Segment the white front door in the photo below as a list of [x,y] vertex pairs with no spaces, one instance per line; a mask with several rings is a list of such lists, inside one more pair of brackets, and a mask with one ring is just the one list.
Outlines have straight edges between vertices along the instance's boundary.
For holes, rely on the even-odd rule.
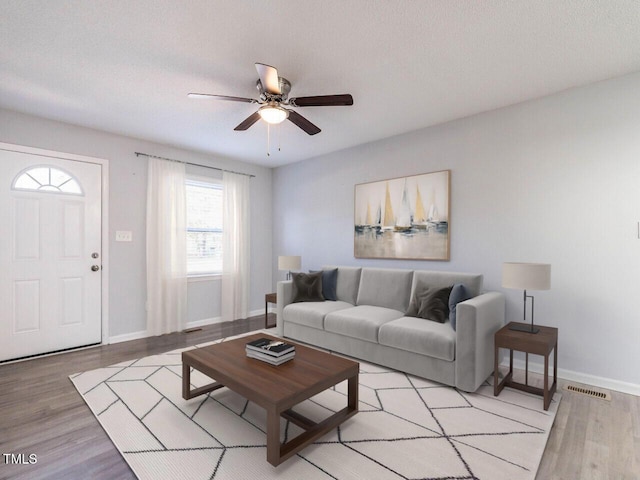
[[101,253],[102,195],[102,165],[35,154],[0,149],[0,361],[92,344],[100,343],[102,335],[101,303],[102,293]]

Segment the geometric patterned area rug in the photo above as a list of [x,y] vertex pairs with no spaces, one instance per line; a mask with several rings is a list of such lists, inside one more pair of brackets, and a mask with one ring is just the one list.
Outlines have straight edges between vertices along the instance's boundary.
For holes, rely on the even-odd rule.
[[[488,383],[472,394],[376,365],[360,362],[359,413],[276,468],[266,462],[266,415],[263,409],[225,388],[185,401],[181,395],[181,353],[183,349],[72,375],[71,380],[128,464],[140,479],[240,480],[251,479],[336,479],[340,480],[457,479],[534,479],[559,405],[560,394],[556,393],[548,411],[543,410],[541,397],[506,388],[497,397],[493,397],[493,387]],[[346,406],[347,386],[346,381],[298,405],[295,410],[317,422]],[[282,440],[287,441],[302,432],[298,427],[282,419]],[[211,379],[195,371],[191,377],[194,388],[210,383]],[[189,348],[200,348],[212,343]]]

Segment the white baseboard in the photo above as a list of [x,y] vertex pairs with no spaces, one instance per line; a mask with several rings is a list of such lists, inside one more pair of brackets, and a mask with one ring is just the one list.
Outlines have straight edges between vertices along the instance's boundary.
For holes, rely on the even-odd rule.
[[190,329],[218,323],[222,323],[222,318],[220,317],[212,317],[214,318],[209,318],[188,322],[186,326],[186,329]]
[[[146,330],[145,331],[141,331],[124,334],[110,337],[104,344],[111,344],[140,339],[151,336]],[[214,317],[187,322],[186,329],[198,328],[204,326],[223,322],[222,317]],[[249,312],[248,317],[254,316],[264,315],[264,311],[260,309]]]
[[111,344],[124,342],[134,340],[145,338],[150,336],[146,330],[144,331],[134,332],[115,336],[111,336],[105,344]]
[[[575,371],[558,368],[558,377],[562,379],[596,387],[604,388],[636,396],[640,396],[640,385],[592,375]],[[529,371],[542,375],[544,372],[544,365],[529,361]],[[525,370],[525,361],[518,359],[514,359],[514,368]],[[508,369],[509,363],[507,358],[502,361],[500,365]],[[550,375],[553,375],[552,370],[550,366]]]

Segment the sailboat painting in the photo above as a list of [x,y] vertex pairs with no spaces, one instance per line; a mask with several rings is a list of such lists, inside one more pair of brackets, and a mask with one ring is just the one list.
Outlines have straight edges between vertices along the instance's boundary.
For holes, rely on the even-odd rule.
[[450,259],[450,232],[449,215],[450,193],[450,170],[434,172],[355,185],[354,214],[354,257],[362,258],[413,259],[446,261]]

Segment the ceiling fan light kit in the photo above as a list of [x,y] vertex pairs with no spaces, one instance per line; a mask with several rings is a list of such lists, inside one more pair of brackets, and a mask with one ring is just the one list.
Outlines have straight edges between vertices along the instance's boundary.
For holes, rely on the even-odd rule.
[[280,106],[275,102],[270,102],[270,103],[259,108],[258,113],[263,120],[269,124],[280,124],[289,117],[289,111],[284,108]]
[[284,107],[287,106],[297,108],[313,106],[348,106],[353,105],[353,99],[350,94],[330,95],[302,97],[287,99],[291,88],[291,83],[286,79],[279,76],[276,68],[265,64],[256,63],[255,66],[259,76],[256,86],[261,95],[259,100],[247,98],[230,96],[198,93],[191,93],[187,96],[194,98],[211,98],[219,100],[252,103],[263,105],[255,112],[233,129],[240,132],[246,130],[260,119],[264,120],[268,125],[280,123],[287,119],[311,136],[319,133],[321,129],[295,111]]

